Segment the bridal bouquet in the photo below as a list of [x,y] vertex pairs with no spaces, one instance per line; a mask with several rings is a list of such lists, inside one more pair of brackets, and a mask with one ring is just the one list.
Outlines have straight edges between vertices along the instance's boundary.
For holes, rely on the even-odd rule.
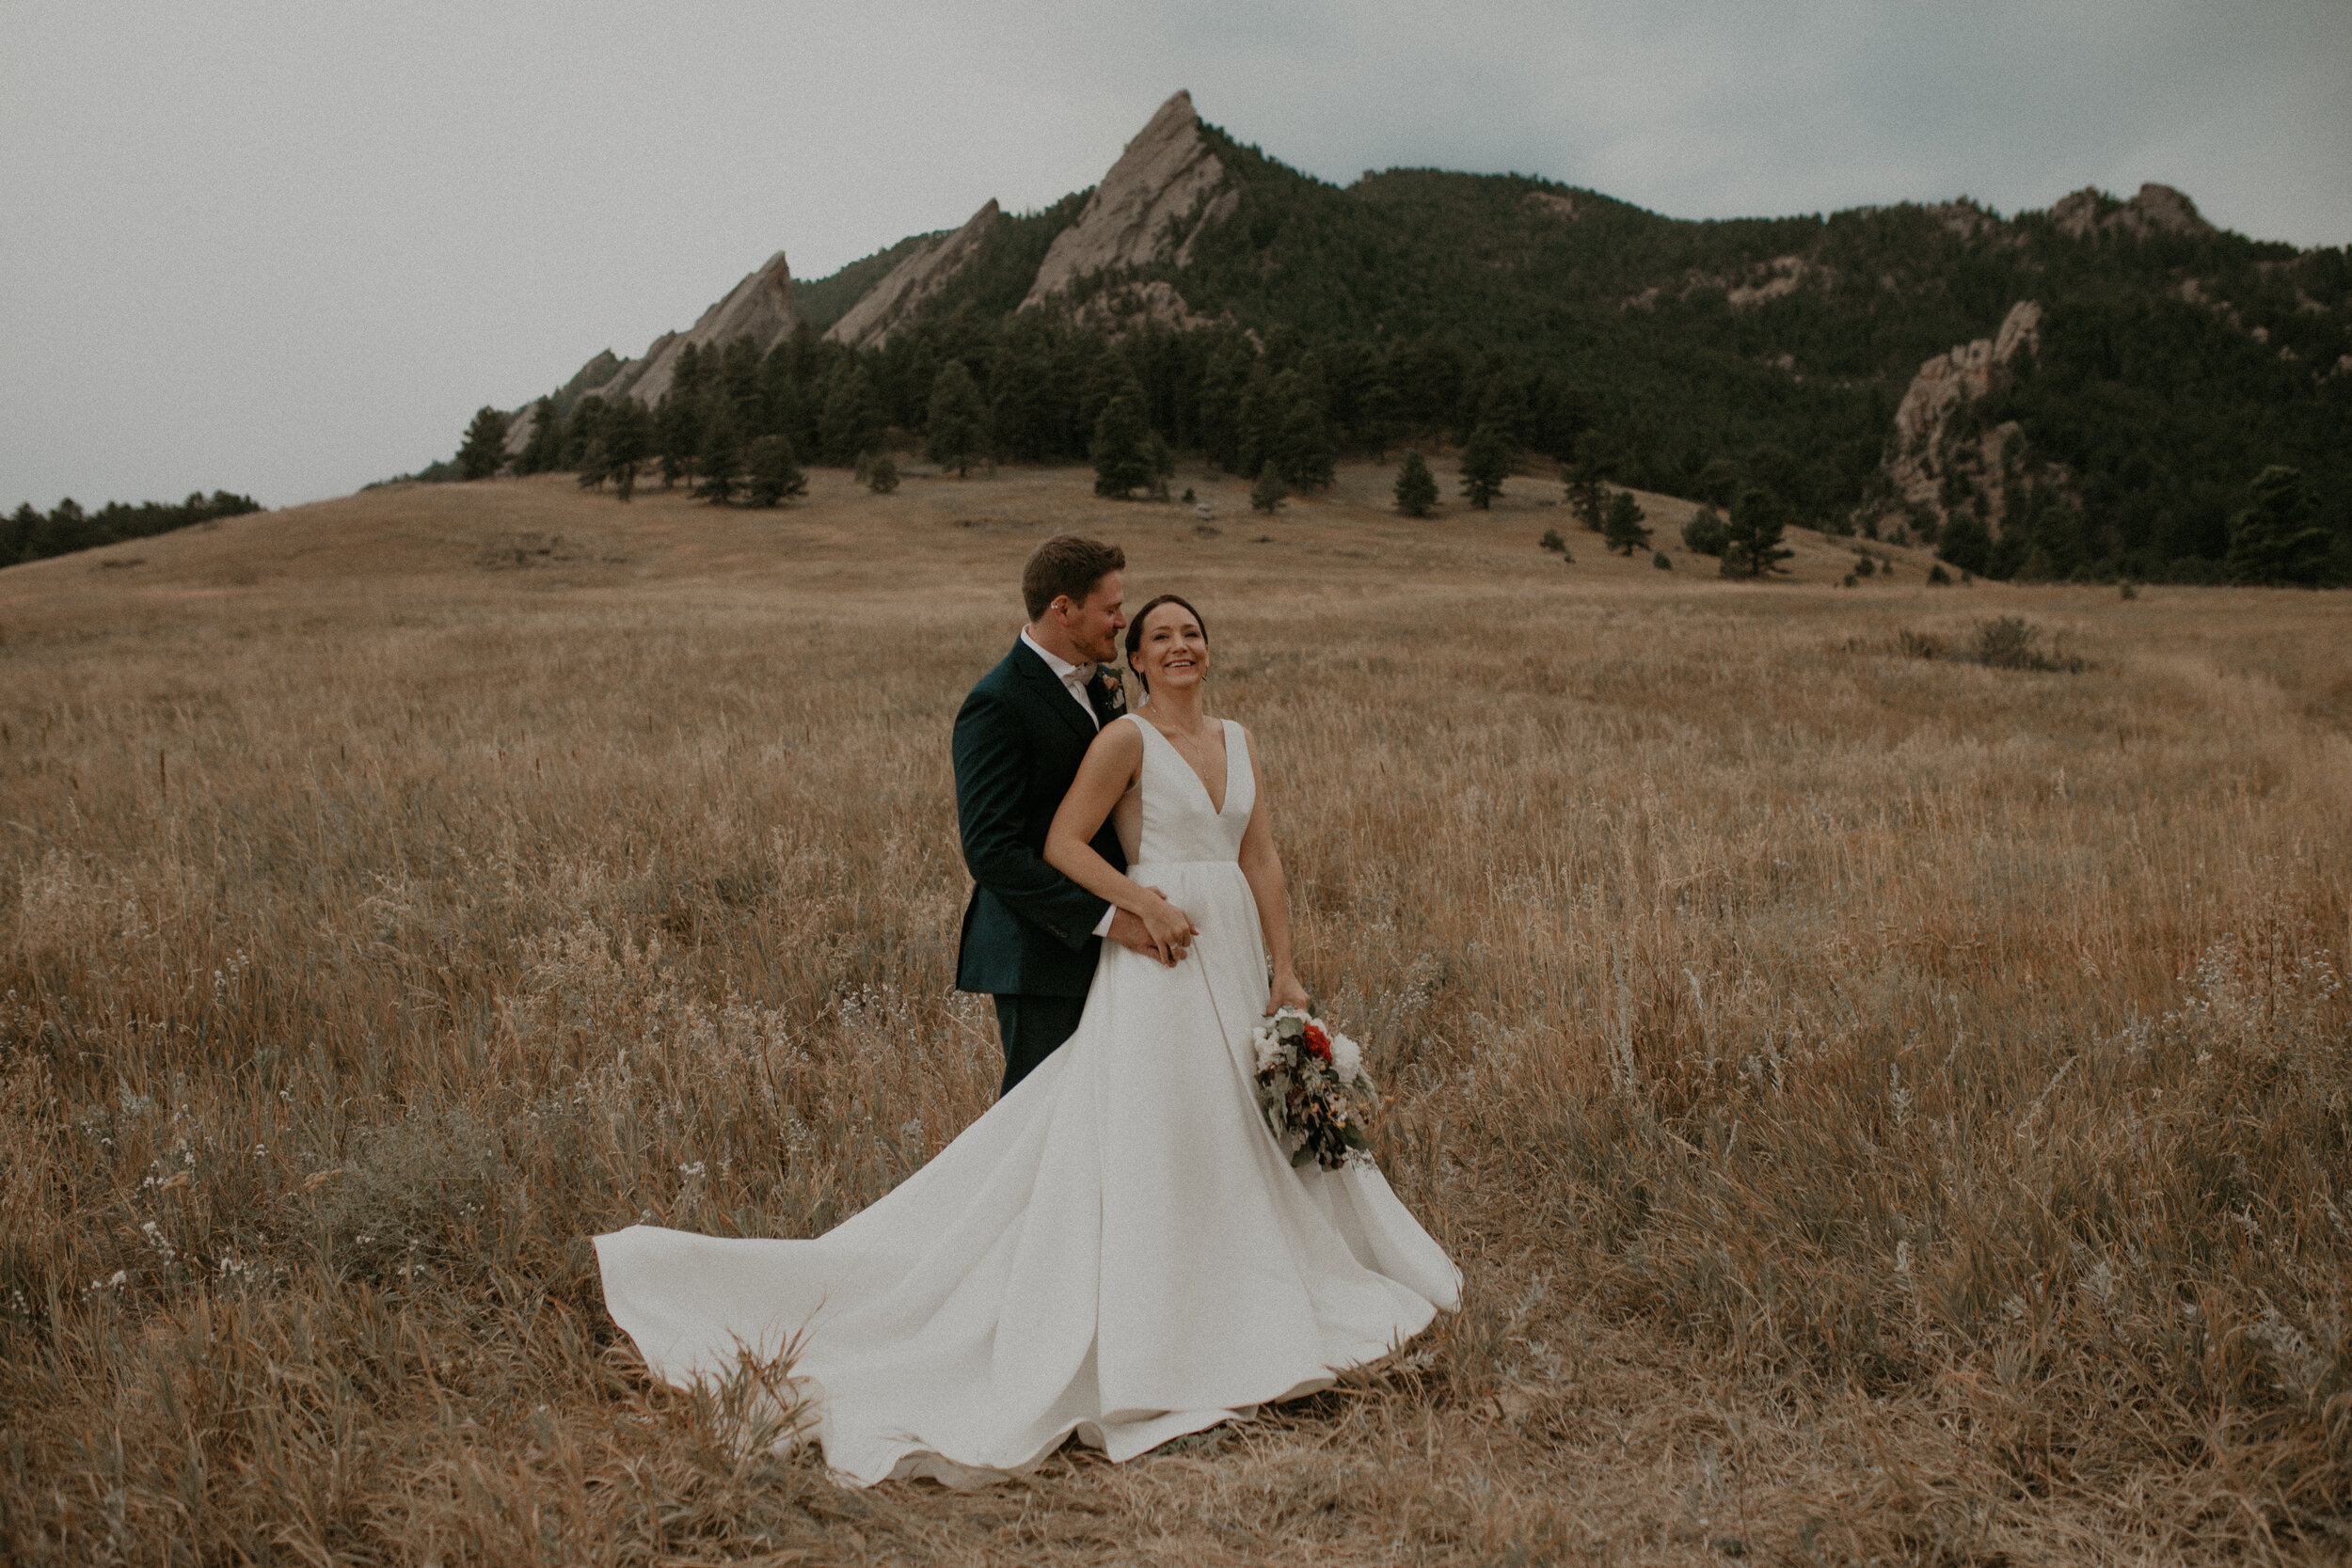
[[1378,1102],[1357,1043],[1299,1008],[1284,1007],[1254,1028],[1257,1096],[1267,1122],[1295,1169],[1312,1161],[1335,1170],[1357,1159],[1370,1161],[1369,1122]]

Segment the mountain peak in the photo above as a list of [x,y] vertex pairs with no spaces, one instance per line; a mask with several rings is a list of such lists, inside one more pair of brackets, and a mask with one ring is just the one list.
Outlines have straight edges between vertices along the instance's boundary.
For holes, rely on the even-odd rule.
[[2050,209],[2051,221],[2063,233],[2079,238],[2105,231],[2119,231],[2138,237],[2153,233],[2209,234],[2217,231],[2186,195],[2169,185],[2146,182],[2133,198],[2122,202],[2094,187],[2086,187],[2062,198]]
[[1169,259],[1184,260],[1193,236],[1230,212],[1239,194],[1229,186],[1210,199],[1229,179],[1203,134],[1188,90],[1180,89],[1162,104],[1105,174],[1075,222],[1054,239],[1022,308],[1037,307],[1067,293],[1078,279],[1111,266],[1142,267]]
[[927,239],[864,294],[824,335],[830,340],[856,349],[878,348],[977,256],[1001,218],[999,203],[992,197],[961,229]]

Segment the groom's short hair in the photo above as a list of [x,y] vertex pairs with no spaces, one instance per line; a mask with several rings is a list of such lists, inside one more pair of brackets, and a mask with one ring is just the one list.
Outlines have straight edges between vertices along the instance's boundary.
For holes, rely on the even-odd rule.
[[1040,620],[1057,598],[1067,594],[1073,602],[1084,602],[1104,576],[1126,566],[1121,547],[1073,534],[1057,534],[1041,542],[1027,559],[1021,576],[1024,604],[1031,623]]

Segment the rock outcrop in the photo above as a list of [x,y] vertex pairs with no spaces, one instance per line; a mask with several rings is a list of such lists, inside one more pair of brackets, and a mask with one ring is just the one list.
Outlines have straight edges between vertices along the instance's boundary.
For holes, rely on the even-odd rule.
[[1804,258],[1794,255],[1785,255],[1773,259],[1757,270],[1761,274],[1756,279],[1727,288],[1725,295],[1727,303],[1734,309],[1751,308],[1794,293],[1804,281],[1808,271],[1808,263]]
[[1149,266],[1172,260],[1179,267],[1188,262],[1197,237],[1232,212],[1240,197],[1203,135],[1188,91],[1180,90],[1163,104],[1104,176],[1073,225],[1054,239],[1022,308],[1040,307],[1065,295],[1078,280],[1106,268]]
[[[583,396],[601,389],[618,374],[626,362],[607,349],[591,358],[551,399],[559,415],[567,411]],[[509,458],[519,456],[525,450],[536,426],[538,404],[535,400],[519,410],[510,421],[503,450]]]
[[[649,405],[657,402],[674,382],[678,358],[687,345],[721,347],[747,334],[763,352],[791,332],[796,321],[791,305],[791,281],[785,253],[780,250],[704,313],[688,332],[661,334],[640,358],[620,360],[608,349],[590,358],[553,398],[559,410],[566,411],[582,397],[631,396]],[[510,422],[503,449],[510,458],[522,453],[536,425],[536,401],[518,409]]]
[[2091,186],[2064,197],[2050,209],[2050,218],[2060,232],[2078,238],[2090,237],[2106,231],[2143,237],[2153,233],[2209,234],[2217,231],[2184,193],[2166,185],[2148,182],[2128,200],[2121,202]]
[[2013,420],[1984,429],[1975,413],[1983,402],[2009,387],[2018,357],[2038,353],[2042,311],[2030,299],[2013,305],[1994,337],[1960,345],[1921,364],[1896,412],[1877,483],[1855,516],[1867,531],[1899,538],[1911,532],[1932,538],[1953,513],[1964,507],[1981,516],[1995,536],[2017,498],[2027,457],[2022,431]]
[[878,348],[979,255],[1001,219],[999,204],[992,198],[960,230],[928,238],[865,293],[826,333],[826,338],[854,349]]
[[1166,280],[1154,279],[1139,283],[1130,282],[1104,290],[1086,300],[1072,316],[1073,325],[1116,338],[1148,323],[1179,332],[1216,325],[1219,320],[1196,313],[1178,290]]
[[648,404],[656,403],[674,382],[678,357],[690,343],[701,348],[723,346],[747,334],[762,352],[791,333],[795,322],[790,300],[791,281],[784,251],[778,251],[762,267],[744,277],[729,293],[708,309],[688,332],[665,334],[655,341],[641,359],[625,362],[620,372],[602,388],[602,396],[628,395]]

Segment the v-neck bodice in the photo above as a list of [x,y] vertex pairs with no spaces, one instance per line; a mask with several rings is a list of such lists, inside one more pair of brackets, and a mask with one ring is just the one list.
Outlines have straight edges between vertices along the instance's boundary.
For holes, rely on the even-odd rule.
[[1225,800],[1219,811],[1201,778],[1172,743],[1140,714],[1126,716],[1143,732],[1145,753],[1139,778],[1140,831],[1133,860],[1137,863],[1235,861],[1254,805],[1254,774],[1247,761],[1247,742],[1239,723],[1222,720],[1226,760]]

